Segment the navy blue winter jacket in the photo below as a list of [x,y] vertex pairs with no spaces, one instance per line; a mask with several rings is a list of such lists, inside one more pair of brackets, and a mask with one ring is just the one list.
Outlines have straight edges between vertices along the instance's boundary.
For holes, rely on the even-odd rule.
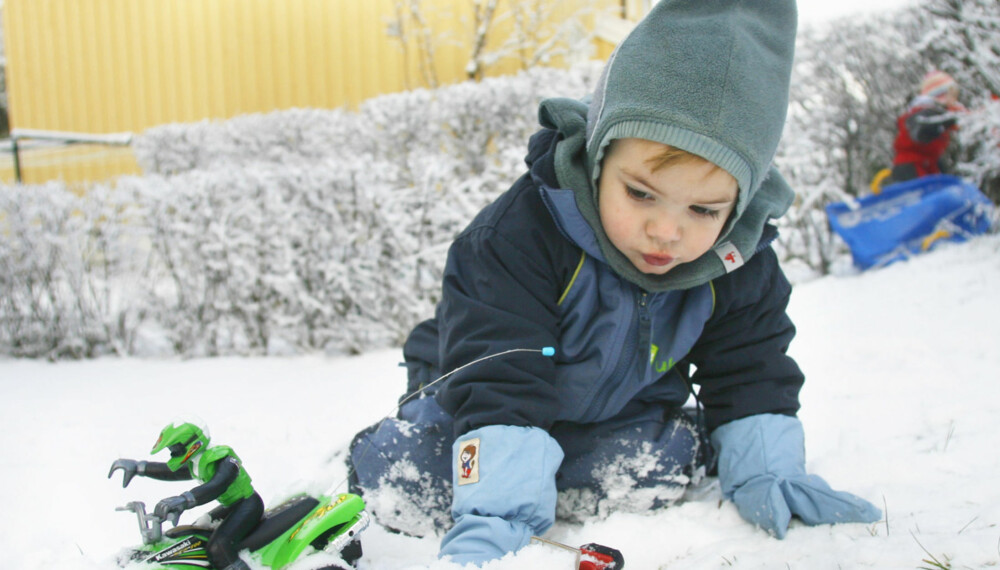
[[796,414],[803,377],[797,365],[785,352],[796,330],[786,313],[790,287],[769,244],[776,232],[769,225],[757,251],[744,266],[709,283],[686,290],[650,293],[621,278],[605,263],[592,231],[577,209],[572,191],[557,188],[552,155],[559,136],[551,129],[533,135],[526,160],[530,171],[473,220],[450,247],[437,314],[414,329],[403,348],[410,374],[409,392],[475,359],[512,349],[556,347],[555,358],[524,351],[478,363],[450,376],[434,393],[442,407],[455,418],[455,436],[488,425],[532,426],[548,430],[555,422],[599,423],[626,413],[629,404],[681,406],[695,384],[709,430],[732,420],[761,413]]

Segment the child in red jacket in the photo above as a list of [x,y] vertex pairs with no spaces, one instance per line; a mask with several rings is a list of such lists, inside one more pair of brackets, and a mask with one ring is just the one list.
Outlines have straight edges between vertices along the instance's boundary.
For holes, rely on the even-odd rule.
[[904,182],[915,178],[942,172],[941,160],[950,142],[950,133],[956,129],[958,114],[966,110],[958,102],[959,86],[951,76],[941,71],[931,71],[923,79],[920,86],[920,93],[910,104],[907,109],[898,119],[898,133],[894,143],[895,154],[892,171],[892,182]]

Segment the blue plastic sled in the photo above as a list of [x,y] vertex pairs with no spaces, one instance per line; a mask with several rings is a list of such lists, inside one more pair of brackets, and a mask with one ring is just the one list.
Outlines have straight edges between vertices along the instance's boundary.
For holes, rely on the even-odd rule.
[[988,232],[993,206],[989,199],[974,186],[957,177],[948,175],[932,175],[885,187],[880,194],[863,197],[850,203],[831,203],[825,209],[834,232],[841,236],[850,248],[855,265],[861,269],[884,266],[931,249],[941,241],[964,242],[972,236]]

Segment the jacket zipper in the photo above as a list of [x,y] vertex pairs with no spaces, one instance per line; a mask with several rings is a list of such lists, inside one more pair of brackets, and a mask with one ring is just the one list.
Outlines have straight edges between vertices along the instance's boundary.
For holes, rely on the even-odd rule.
[[641,343],[644,338],[648,345],[649,335],[649,328],[648,292],[640,290],[634,297],[636,310],[632,311],[629,326],[625,334],[625,341],[619,354],[616,365],[612,373],[603,380],[601,385],[592,398],[583,417],[584,421],[593,421],[605,412],[609,404],[612,404],[611,397],[617,382],[622,378],[626,376],[626,372],[635,366],[635,359],[641,357],[638,353],[638,347],[643,346]]

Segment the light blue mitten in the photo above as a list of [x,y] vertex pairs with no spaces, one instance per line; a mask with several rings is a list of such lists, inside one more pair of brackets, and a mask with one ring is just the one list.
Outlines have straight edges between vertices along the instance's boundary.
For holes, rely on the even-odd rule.
[[869,502],[846,492],[835,491],[819,476],[806,474],[805,469],[804,432],[800,421],[794,417],[771,414],[763,414],[748,417],[722,425],[711,434],[712,443],[718,452],[720,483],[724,496],[734,502],[743,518],[761,527],[781,539],[785,536],[791,518],[794,514],[810,525],[850,522],[875,522],[881,518],[881,511]]
[[531,536],[543,534],[554,522],[557,495],[555,475],[564,455],[557,442],[543,429],[511,426],[488,426],[471,431],[453,444],[453,471],[454,501],[451,510],[456,523],[443,539],[439,555],[461,564],[473,563],[479,565],[518,550],[529,543]]

